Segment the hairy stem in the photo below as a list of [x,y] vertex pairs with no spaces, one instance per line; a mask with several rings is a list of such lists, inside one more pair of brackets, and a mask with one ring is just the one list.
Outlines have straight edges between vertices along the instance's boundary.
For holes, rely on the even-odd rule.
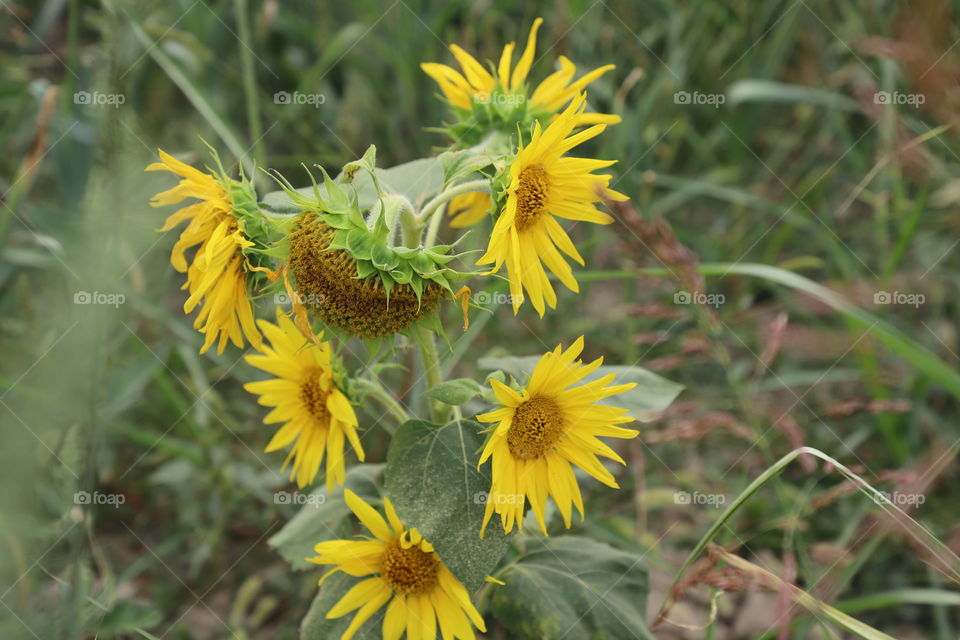
[[444,204],[454,197],[467,193],[480,192],[491,193],[490,181],[486,179],[480,179],[459,184],[440,193],[423,206],[418,219],[422,227],[428,219],[441,209]]
[[[420,337],[418,341],[420,349],[420,354],[423,365],[427,389],[433,388],[442,382],[440,364],[434,336],[428,329],[420,326]],[[449,417],[449,407],[440,401],[430,400],[432,422],[439,424],[445,424]]]

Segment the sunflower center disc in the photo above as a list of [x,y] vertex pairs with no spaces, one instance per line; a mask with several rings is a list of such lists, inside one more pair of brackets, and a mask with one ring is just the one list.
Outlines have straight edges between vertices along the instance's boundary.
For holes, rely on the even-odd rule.
[[305,373],[304,381],[301,383],[300,398],[303,404],[308,410],[310,415],[320,422],[326,422],[329,418],[329,412],[326,405],[327,398],[327,394],[321,386],[320,379],[323,372],[319,367],[310,367]]
[[539,458],[557,442],[562,434],[562,415],[559,407],[553,399],[545,396],[535,396],[519,405],[515,410],[511,426],[507,435],[507,442],[509,450],[514,457],[525,460]]
[[401,546],[398,540],[393,540],[387,545],[382,558],[382,579],[396,592],[404,595],[421,593],[436,584],[439,561],[435,554],[424,552],[418,545],[405,549]]
[[518,231],[522,231],[531,226],[539,216],[544,211],[549,183],[547,174],[542,165],[531,165],[522,170],[519,177],[519,183],[515,191],[517,206],[515,217],[515,226]]

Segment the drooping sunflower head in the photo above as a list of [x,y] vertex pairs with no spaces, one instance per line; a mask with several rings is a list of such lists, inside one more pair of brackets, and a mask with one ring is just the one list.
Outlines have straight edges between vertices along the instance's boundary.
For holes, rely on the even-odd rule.
[[368,339],[385,337],[404,331],[436,310],[443,297],[451,295],[448,281],[437,281],[444,276],[430,258],[413,260],[424,253],[388,247],[385,240],[365,228],[336,228],[329,217],[306,212],[296,221],[289,237],[289,266],[294,277],[298,300],[314,313],[324,325],[341,331],[350,336]]
[[614,161],[570,157],[565,154],[575,146],[602,133],[607,125],[598,124],[573,134],[585,102],[585,95],[581,94],[545,129],[535,123],[529,144],[518,148],[516,155],[502,179],[508,181],[506,202],[496,221],[486,251],[476,264],[493,264],[493,273],[506,264],[514,311],[518,311],[527,293],[540,316],[544,314],[546,304],[555,309],[557,297],[545,270],[544,265],[569,289],[579,292],[578,284],[564,254],[582,265],[584,261],[558,219],[608,224],[614,219],[593,205],[602,199],[627,200],[626,196],[609,188],[611,176],[591,172],[612,165]]
[[[569,102],[602,75],[615,68],[615,65],[606,65],[590,72],[575,80],[576,66],[564,56],[559,57],[559,68],[531,90],[527,80],[536,52],[537,32],[543,21],[537,17],[530,30],[525,48],[514,66],[513,59],[515,43],[511,42],[504,47],[495,70],[490,64],[490,71],[458,45],[451,45],[450,49],[460,66],[460,72],[447,65],[436,63],[422,63],[421,67],[438,85],[458,120],[446,130],[456,141],[467,146],[476,144],[495,131],[510,135],[516,132],[518,126],[525,131],[536,121],[545,125]],[[601,123],[612,124],[620,121],[620,116],[597,113],[580,113],[577,120],[578,125]]]
[[350,489],[344,491],[345,500],[352,511],[375,538],[362,540],[334,540],[320,543],[315,546],[316,557],[306,559],[316,564],[334,566],[319,581],[338,571],[363,579],[351,588],[325,615],[332,620],[358,610],[340,640],[349,640],[374,613],[387,605],[382,630],[384,638],[398,639],[406,632],[408,638],[434,639],[439,629],[443,638],[469,639],[474,637],[473,628],[486,632],[483,619],[472,603],[468,591],[442,562],[431,544],[414,528],[405,528],[388,498],[383,500],[386,519]]
[[[291,287],[297,304],[301,305],[329,329],[338,334],[365,339],[384,338],[407,330],[417,323],[430,320],[442,301],[453,297],[452,285],[475,274],[456,270],[447,264],[463,255],[452,253],[453,245],[408,247],[397,244],[400,210],[406,198],[380,192],[378,199],[363,211],[353,181],[358,167],[373,173],[372,152],[359,161],[347,165],[336,181],[325,174],[322,188],[315,184],[312,197],[284,184],[284,189],[300,213],[289,217],[284,238],[270,253],[284,264],[293,281]],[[375,179],[372,186],[379,188]]]
[[615,478],[596,457],[601,456],[623,463],[622,458],[601,440],[599,436],[630,438],[639,435],[637,431],[616,426],[633,420],[625,409],[598,404],[600,400],[631,389],[635,383],[612,385],[614,373],[576,385],[602,365],[602,357],[587,365],[577,360],[585,345],[582,336],[564,352],[560,346],[541,357],[524,389],[516,390],[491,378],[493,389],[502,408],[476,417],[482,422],[495,423],[480,459],[480,465],[492,457],[492,481],[481,533],[494,513],[499,514],[504,531],[509,533],[515,524],[522,529],[525,502],[529,502],[542,530],[546,535],[545,510],[547,497],[552,496],[567,528],[571,527],[572,506],[576,506],[582,518],[584,513],[582,497],[571,465],[576,466],[608,486],[618,488]]
[[283,423],[264,450],[269,453],[286,447],[291,447],[284,466],[291,465],[291,477],[301,489],[312,483],[326,458],[326,485],[328,490],[343,483],[345,475],[344,455],[345,441],[350,443],[359,460],[364,461],[364,452],[357,434],[358,421],[352,406],[342,390],[344,377],[336,359],[332,355],[330,342],[308,340],[287,316],[277,310],[277,324],[262,320],[257,323],[271,345],[261,345],[259,354],[246,356],[248,363],[277,377],[244,385],[246,390],[259,396],[258,403],[272,408],[263,423]]
[[[247,251],[254,246],[262,230],[256,196],[251,183],[244,179],[234,181],[221,172],[216,177],[188,165],[160,150],[161,161],[148,165],[147,171],[163,170],[176,174],[181,178],[176,186],[155,196],[151,201],[151,206],[158,207],[178,203],[187,198],[199,200],[170,215],[160,231],[165,232],[182,223],[188,222],[171,251],[171,263],[176,270],[188,274],[183,288],[190,293],[183,310],[187,314],[200,307],[193,326],[206,336],[199,353],[204,352],[216,342],[218,353],[222,353],[228,341],[243,348],[245,338],[252,346],[258,346],[263,342],[254,322],[253,308],[248,292],[250,275]],[[195,247],[192,260],[185,253]]]

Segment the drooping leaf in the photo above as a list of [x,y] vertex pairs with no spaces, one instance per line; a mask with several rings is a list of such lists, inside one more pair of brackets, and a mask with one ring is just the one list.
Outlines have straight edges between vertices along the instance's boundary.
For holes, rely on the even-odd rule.
[[491,602],[494,614],[511,632],[510,637],[537,639],[562,637],[566,640],[598,640],[612,638],[652,638],[646,628],[646,600],[649,588],[647,572],[641,556],[584,537],[566,536],[547,538],[526,536],[527,553],[502,569],[495,576],[507,584],[493,588]]
[[471,592],[478,589],[506,551],[507,539],[501,528],[489,525],[482,540],[479,536],[485,506],[483,498],[491,483],[488,464],[478,471],[477,464],[483,439],[479,423],[464,420],[441,426],[422,421],[409,421],[400,427],[394,435],[387,456],[387,466],[384,474],[386,494],[394,504],[405,527],[416,527],[434,546],[441,560]]
[[[620,407],[628,410],[631,416],[642,422],[648,422],[657,418],[673,401],[683,388],[683,385],[677,384],[643,368],[632,366],[602,366],[584,378],[581,383],[586,383],[612,373],[616,374],[613,384],[637,383],[635,387],[628,391],[602,400],[602,404]],[[478,361],[478,366],[482,369],[498,369],[520,380],[526,379],[532,372],[541,356],[527,356],[525,357],[509,357],[483,358]]]

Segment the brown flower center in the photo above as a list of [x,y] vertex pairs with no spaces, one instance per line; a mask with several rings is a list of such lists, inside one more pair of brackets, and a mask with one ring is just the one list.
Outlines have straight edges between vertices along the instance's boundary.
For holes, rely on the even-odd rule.
[[510,452],[516,458],[527,460],[541,457],[559,440],[563,432],[563,417],[560,408],[554,399],[544,396],[535,396],[520,404],[515,410],[511,426],[507,435],[507,444]]
[[324,371],[319,367],[310,367],[306,369],[300,391],[300,400],[314,419],[321,424],[326,424],[329,420],[330,414],[327,408],[327,392],[323,390],[320,381]]
[[368,338],[389,336],[404,330],[438,307],[441,301],[442,289],[434,283],[425,284],[420,302],[409,285],[394,284],[388,300],[380,277],[358,278],[357,262],[348,252],[337,249],[328,249],[336,231],[314,214],[304,214],[290,236],[290,267],[295,277],[298,300],[312,311],[327,326],[341,329],[353,336]]
[[549,187],[548,175],[542,165],[531,165],[524,168],[519,175],[519,183],[515,190],[517,205],[515,217],[515,226],[518,231],[522,231],[531,226],[544,211]]
[[405,595],[422,593],[436,584],[439,565],[439,560],[435,553],[426,553],[417,545],[404,549],[396,538],[387,544],[381,560],[382,566],[381,576],[394,592]]

